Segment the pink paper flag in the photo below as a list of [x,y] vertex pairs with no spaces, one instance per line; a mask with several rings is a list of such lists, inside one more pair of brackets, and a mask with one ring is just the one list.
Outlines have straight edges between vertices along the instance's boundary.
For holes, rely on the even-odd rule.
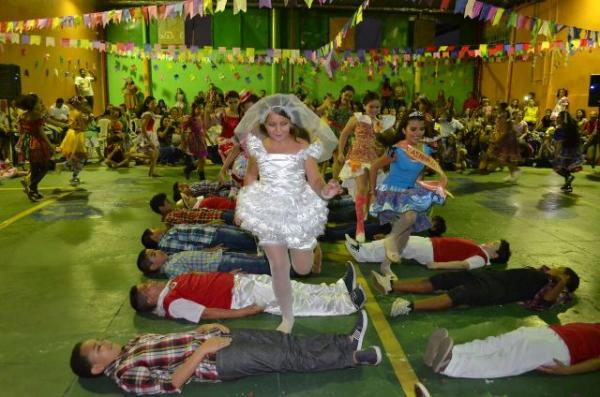
[[151,6],[148,6],[147,9],[149,19],[155,18],[153,19],[158,19],[158,13],[157,6],[155,5]]
[[478,18],[481,12],[483,5],[483,3],[476,0],[471,13],[471,18],[475,19]]
[[272,4],[271,0],[259,0],[259,8],[272,8]]

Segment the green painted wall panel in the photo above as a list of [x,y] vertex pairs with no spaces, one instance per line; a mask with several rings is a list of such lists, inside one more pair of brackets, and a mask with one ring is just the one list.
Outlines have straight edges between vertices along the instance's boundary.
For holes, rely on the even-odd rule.
[[270,20],[270,15],[268,10],[264,9],[248,9],[248,11],[241,16],[242,29],[241,44],[242,47],[249,48],[247,47],[263,50],[269,48]]
[[124,103],[122,91],[126,77],[132,77],[135,83],[142,92],[144,86],[143,79],[143,64],[142,60],[116,56],[111,54],[107,54],[107,71],[108,81],[109,103],[115,105]]
[[139,21],[131,23],[111,24],[107,27],[106,32],[106,41],[113,43],[118,42],[133,42],[137,47],[143,46],[143,32],[142,30],[143,24]]
[[436,68],[435,63],[431,62],[426,63],[422,70],[421,92],[434,101],[437,97],[439,90],[444,89],[446,98],[449,96],[455,96],[455,110],[459,112],[462,108],[462,102],[466,99],[467,95],[473,88],[473,82],[475,70],[475,61],[464,61],[459,64],[452,64],[446,65],[440,61],[436,73]]
[[241,13],[234,16],[231,10],[227,10],[224,12],[216,13],[213,17],[213,47],[226,47],[230,48],[235,47],[242,47]]

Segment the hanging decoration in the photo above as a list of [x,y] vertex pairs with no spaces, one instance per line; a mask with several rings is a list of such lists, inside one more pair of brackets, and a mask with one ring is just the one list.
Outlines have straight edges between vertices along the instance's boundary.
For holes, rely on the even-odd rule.
[[[152,20],[162,20],[170,18],[192,18],[197,15],[202,16],[224,11],[228,3],[232,4],[234,14],[247,11],[247,0],[186,0],[159,6],[155,5],[121,9],[116,9],[100,12],[76,15],[71,15],[14,21],[0,21],[0,32],[9,33],[21,33],[34,30],[47,29],[61,29],[69,27],[85,26],[91,29],[105,27],[110,23],[128,23],[143,20],[146,24]],[[272,8],[272,0],[259,0],[259,8]],[[307,7],[311,8],[314,0],[303,0]],[[320,0],[319,4],[324,5],[324,1]]]

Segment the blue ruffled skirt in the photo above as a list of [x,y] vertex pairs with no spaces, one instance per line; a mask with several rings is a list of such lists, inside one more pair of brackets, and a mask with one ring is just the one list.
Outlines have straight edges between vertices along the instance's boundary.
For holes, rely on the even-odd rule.
[[429,229],[431,226],[427,213],[434,204],[442,205],[446,199],[437,194],[418,185],[412,188],[405,189],[385,184],[381,184],[377,189],[376,201],[370,205],[370,214],[378,217],[381,224],[391,223],[395,218],[404,213],[409,211],[413,211],[417,213],[417,219],[413,225],[412,232],[418,232]]

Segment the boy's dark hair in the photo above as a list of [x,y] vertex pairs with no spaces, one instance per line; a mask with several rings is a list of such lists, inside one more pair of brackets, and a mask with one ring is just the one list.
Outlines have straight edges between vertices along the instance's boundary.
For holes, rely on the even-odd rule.
[[509,243],[505,240],[501,239],[500,241],[500,245],[497,251],[497,257],[495,258],[490,258],[490,263],[496,264],[503,263],[507,263],[510,258],[511,254],[510,247]]
[[225,100],[227,100],[231,98],[234,98],[239,99],[239,95],[237,91],[233,90],[229,91],[228,91],[225,96]]
[[80,377],[87,378],[91,378],[98,377],[102,375],[102,373],[96,374],[91,373],[91,364],[88,359],[81,354],[82,342],[78,342],[73,348],[70,360],[70,366],[73,373]]
[[567,288],[569,292],[574,292],[579,286],[580,281],[579,277],[575,271],[568,267],[566,268],[565,269],[565,273],[568,277],[568,280],[566,284],[566,288]]
[[167,195],[164,193],[159,193],[152,197],[149,204],[153,212],[158,213],[156,214],[161,214],[160,209],[160,207],[164,205],[167,198]]
[[380,100],[380,99],[379,95],[375,92],[371,91],[367,91],[367,92],[363,98],[362,103],[364,105],[365,105],[372,101],[376,100]]
[[178,182],[175,182],[173,185],[173,200],[174,202],[178,202],[182,197],[179,189]]
[[440,237],[445,233],[447,229],[445,219],[441,216],[437,215],[432,217],[432,227],[428,230],[429,237]]
[[147,248],[155,249],[159,247],[158,246],[157,242],[152,239],[152,231],[149,229],[145,229],[142,235],[141,240],[143,246]]
[[148,312],[152,311],[155,307],[155,305],[148,304],[144,298],[139,292],[137,286],[133,285],[130,291],[129,295],[131,307],[137,312]]
[[16,98],[15,100],[15,104],[17,108],[27,111],[32,111],[39,99],[39,97],[35,94],[25,94],[27,95],[22,95]]
[[138,269],[143,272],[146,276],[151,276],[157,273],[158,271],[151,268],[152,263],[146,253],[146,249],[142,249],[138,256],[137,263],[137,265]]

